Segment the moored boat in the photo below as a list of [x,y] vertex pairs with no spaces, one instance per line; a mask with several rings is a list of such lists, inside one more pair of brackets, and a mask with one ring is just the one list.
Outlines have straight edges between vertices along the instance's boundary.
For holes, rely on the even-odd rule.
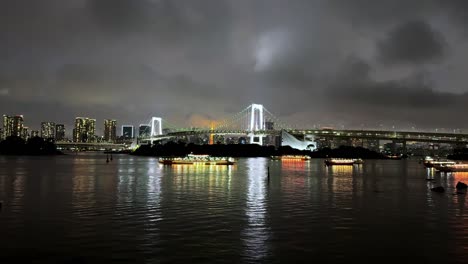
[[365,162],[361,159],[356,159],[338,158],[329,158],[324,160],[325,164],[325,165],[329,166],[336,165],[349,165],[362,164]]
[[423,162],[424,166],[428,168],[437,167],[443,165],[452,165],[456,164],[456,162],[451,160],[443,159],[434,159],[430,157],[426,157]]
[[208,155],[203,155],[189,154],[185,157],[167,157],[159,158],[159,163],[166,165],[174,165],[178,164],[183,165],[231,165],[235,164],[235,159],[231,157],[215,157]]
[[274,160],[280,160],[301,161],[306,161],[311,159],[310,156],[304,155],[283,155],[279,156],[271,156],[271,159]]
[[443,172],[468,172],[468,163],[460,163],[458,164],[440,164],[442,165],[434,164],[433,167],[437,170]]

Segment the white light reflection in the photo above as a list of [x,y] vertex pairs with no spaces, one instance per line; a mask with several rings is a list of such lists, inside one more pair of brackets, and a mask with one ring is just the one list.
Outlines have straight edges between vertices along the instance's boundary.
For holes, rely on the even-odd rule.
[[[144,246],[153,247],[155,242],[160,240],[160,223],[163,219],[162,214],[161,203],[162,191],[161,186],[162,168],[158,164],[157,159],[150,159],[147,163],[147,186],[146,211],[146,216],[145,231],[146,231],[145,240],[147,241]],[[147,249],[151,251],[151,247]]]
[[248,224],[244,231],[245,251],[246,249],[245,255],[250,259],[260,260],[267,256],[268,250],[266,242],[269,237],[269,231],[265,222],[266,206],[266,199],[267,159],[263,158],[251,159],[247,159],[248,188],[246,210],[246,215],[248,220]]
[[119,178],[118,185],[118,202],[119,206],[126,206],[134,202],[133,197],[134,199],[135,193],[135,182],[136,178],[135,176],[136,172],[135,168],[136,166],[135,159],[132,157],[124,160],[127,162],[122,162],[122,160],[119,160],[118,167],[118,180]]

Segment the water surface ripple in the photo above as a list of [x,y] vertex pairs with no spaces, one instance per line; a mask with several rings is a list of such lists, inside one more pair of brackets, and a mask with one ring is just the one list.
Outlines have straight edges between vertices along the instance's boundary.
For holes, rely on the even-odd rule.
[[[82,153],[57,157],[0,157],[0,200],[4,201],[0,215],[0,263],[17,263],[21,261],[40,263],[101,263],[106,261],[134,263],[280,263],[342,262],[353,260],[363,263],[392,263],[410,258],[424,263],[467,263],[468,235],[468,216],[466,195],[456,193],[455,186],[458,181],[468,182],[468,173],[439,173],[426,169],[416,161],[366,161],[364,165],[324,167],[322,159],[308,162],[284,162],[260,158],[240,159],[235,166],[162,166],[153,158],[115,155],[113,161],[106,165],[104,154]],[[441,185],[448,190],[443,194],[431,192],[429,188]]]

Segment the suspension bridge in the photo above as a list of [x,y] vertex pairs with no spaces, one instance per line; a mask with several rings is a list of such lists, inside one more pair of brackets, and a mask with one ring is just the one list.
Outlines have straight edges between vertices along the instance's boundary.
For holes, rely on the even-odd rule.
[[468,144],[468,134],[456,133],[437,133],[410,131],[412,132],[396,131],[362,130],[355,130],[313,129],[296,129],[292,126],[282,121],[273,114],[261,104],[252,104],[229,118],[218,123],[209,128],[192,128],[184,129],[173,127],[166,127],[168,132],[163,134],[165,121],[161,118],[157,117],[153,117],[150,124],[151,128],[151,132],[148,137],[139,139],[142,141],[153,142],[166,139],[206,135],[210,135],[210,143],[213,143],[212,138],[216,136],[231,136],[244,137],[249,140],[247,143],[263,145],[265,137],[272,136],[278,136],[285,132],[303,140],[308,139],[309,143],[315,141],[317,138],[329,140],[338,139],[348,140],[352,139],[369,140],[386,140],[405,145],[408,142],[416,142],[441,143],[463,145]]
[[[396,143],[402,143],[404,147],[407,142],[420,142],[453,144],[459,146],[466,146],[468,143],[468,134],[456,133],[445,133],[390,131],[368,130],[356,130],[312,129],[297,129],[279,119],[261,104],[252,104],[239,112],[224,120],[213,124],[209,127],[201,128],[180,128],[170,123],[161,117],[152,117],[146,125],[150,131],[143,136],[136,137],[131,145],[129,144],[95,143],[80,143],[85,147],[93,146],[93,144],[98,144],[100,147],[117,149],[122,148],[133,147],[143,144],[150,144],[161,141],[175,140],[192,137],[193,138],[204,138],[208,140],[204,143],[212,144],[215,143],[215,138],[224,137],[244,138],[244,143],[256,144],[263,145],[271,143],[271,138],[277,137],[281,137],[281,145],[289,145],[296,148],[309,148],[312,144],[316,146],[315,142],[317,139],[324,140],[372,140],[376,141],[381,140],[387,140]],[[57,146],[66,147],[72,145],[76,145],[78,143],[58,143]],[[270,139],[270,141],[266,142],[265,139]]]
[[179,128],[167,122],[160,117],[152,117],[148,125],[150,127],[151,133],[146,137],[141,137],[140,141],[154,142],[170,138],[205,135],[209,135],[212,144],[213,137],[230,135],[235,136],[242,136],[248,139],[247,143],[263,145],[265,136],[279,135],[282,130],[291,130],[292,126],[288,125],[281,121],[261,104],[252,104],[241,111],[226,119],[219,122],[213,123],[211,127],[201,128]]

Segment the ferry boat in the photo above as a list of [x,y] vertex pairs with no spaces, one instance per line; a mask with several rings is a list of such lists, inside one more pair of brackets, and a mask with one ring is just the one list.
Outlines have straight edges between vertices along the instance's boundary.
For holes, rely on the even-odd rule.
[[299,161],[307,161],[311,159],[311,157],[306,155],[283,155],[279,156],[271,156],[271,159],[274,160],[282,160]]
[[365,162],[361,159],[355,159],[337,158],[329,158],[324,161],[326,166],[339,165],[349,165],[362,164]]
[[434,165],[433,167],[437,170],[443,172],[468,172],[468,164],[466,163],[460,163],[458,164],[448,164]]
[[231,157],[213,157],[209,155],[188,154],[186,157],[171,157],[159,158],[159,163],[166,165],[174,165],[178,164],[185,165],[231,165],[235,164],[235,159]]
[[436,160],[430,157],[426,157],[423,162],[424,166],[428,168],[430,168],[442,165],[453,165],[457,163],[455,161],[439,159]]

